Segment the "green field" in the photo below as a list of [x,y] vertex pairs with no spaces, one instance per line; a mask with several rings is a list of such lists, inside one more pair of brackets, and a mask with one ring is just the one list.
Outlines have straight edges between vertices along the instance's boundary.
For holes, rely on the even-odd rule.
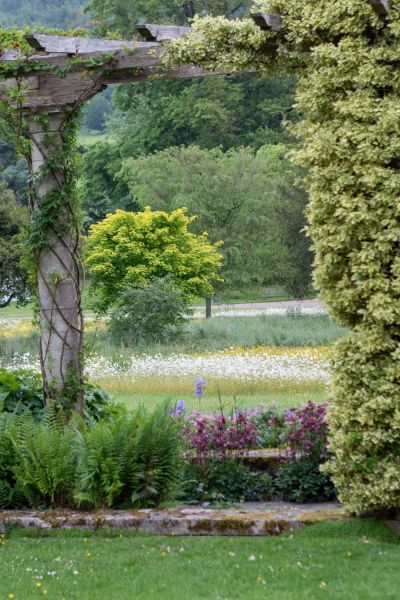
[[211,413],[219,412],[222,406],[224,414],[230,414],[237,408],[242,409],[255,407],[259,405],[269,406],[275,402],[280,408],[285,409],[303,404],[310,401],[317,402],[324,402],[327,398],[328,394],[326,390],[322,390],[300,391],[276,391],[266,392],[262,394],[240,394],[234,397],[226,395],[221,397],[221,404],[218,395],[207,395],[199,402],[194,396],[194,394],[187,394],[183,393],[178,396],[167,392],[161,393],[144,393],[120,392],[112,393],[113,397],[116,401],[124,403],[130,409],[134,409],[140,406],[144,406],[147,410],[152,410],[157,406],[166,401],[171,401],[172,404],[181,399],[185,401],[188,412],[198,410],[202,412]]
[[99,133],[95,134],[91,133],[85,133],[81,130],[78,137],[78,144],[88,147],[100,142],[104,142],[109,141],[110,135],[106,133]]
[[400,538],[384,524],[373,520],[353,520],[315,525],[295,533],[269,538],[179,538],[101,531],[90,533],[75,531],[33,532],[14,529],[0,547],[0,600],[28,600],[45,597],[51,600],[145,600],[152,598],[159,600],[350,600],[398,600],[400,585]]

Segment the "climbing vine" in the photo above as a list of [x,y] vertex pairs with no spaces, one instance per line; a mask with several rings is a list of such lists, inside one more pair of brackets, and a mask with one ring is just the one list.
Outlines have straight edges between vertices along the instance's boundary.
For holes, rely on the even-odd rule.
[[259,71],[294,70],[298,76],[297,106],[304,119],[292,129],[301,142],[295,159],[308,170],[307,183],[311,199],[308,211],[309,229],[315,249],[315,283],[335,320],[352,330],[335,348],[330,418],[330,447],[332,458],[326,467],[332,476],[341,500],[353,511],[398,509],[400,505],[400,138],[400,0],[390,0],[391,11],[378,14],[366,0],[272,0],[258,3],[258,10],[282,15],[283,31],[260,31],[250,20],[243,22],[207,18],[194,21],[194,34],[169,45],[168,65],[194,63],[200,66],[236,71],[253,67]]

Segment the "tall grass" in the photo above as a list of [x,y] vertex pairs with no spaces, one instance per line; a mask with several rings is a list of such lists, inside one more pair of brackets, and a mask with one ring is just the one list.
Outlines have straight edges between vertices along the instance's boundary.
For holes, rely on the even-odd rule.
[[252,348],[261,346],[276,347],[314,347],[330,345],[344,334],[345,330],[337,326],[326,315],[314,316],[309,315],[297,316],[280,316],[263,315],[255,317],[228,317],[188,321],[181,335],[171,340],[167,343],[134,345],[121,348],[112,341],[106,330],[100,330],[97,334],[89,333],[87,337],[87,346],[94,351],[112,356],[116,354],[141,354],[162,354],[199,353],[238,348]]
[[[168,343],[132,345],[122,348],[112,341],[106,328],[101,328],[96,332],[88,331],[86,337],[86,348],[89,352],[94,351],[110,357],[135,354],[159,354],[200,353],[241,347],[250,348],[259,346],[280,347],[315,347],[328,345],[340,338],[346,330],[335,325],[327,315],[275,316],[267,315],[252,317],[222,317],[210,319],[188,321],[181,335],[171,339]],[[36,356],[38,349],[38,332],[33,332],[29,335],[0,339],[0,358],[9,359],[16,353],[20,354],[28,352]]]

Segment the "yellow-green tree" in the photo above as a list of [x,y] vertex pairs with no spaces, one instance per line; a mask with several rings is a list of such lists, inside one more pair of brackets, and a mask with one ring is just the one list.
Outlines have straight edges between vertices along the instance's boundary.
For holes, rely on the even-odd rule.
[[330,447],[333,457],[328,466],[339,492],[339,497],[352,511],[398,509],[400,505],[400,190],[400,73],[398,65],[400,50],[400,0],[379,3],[362,0],[264,0],[257,4],[262,11],[280,13],[283,25],[282,31],[261,31],[250,21],[229,21],[223,18],[196,20],[194,34],[171,44],[169,62],[175,64],[192,62],[205,67],[238,71],[252,68],[262,72],[289,68],[298,74],[297,106],[304,118],[294,129],[301,143],[296,160],[309,171],[307,181],[311,200],[308,212],[309,230],[315,249],[315,283],[333,316],[352,331],[338,344],[335,354],[330,416]]
[[219,279],[218,271],[222,262],[222,257],[218,250],[220,243],[211,244],[206,233],[197,236],[187,230],[194,217],[187,217],[186,209],[179,209],[169,213],[161,211],[152,211],[147,207],[143,212],[135,213],[118,210],[115,214],[110,214],[101,222],[92,226],[87,240],[86,263],[88,267],[91,281],[91,288],[96,309],[100,312],[106,311],[128,287],[144,287],[154,280],[169,276],[188,298],[211,295],[213,288],[212,284]]

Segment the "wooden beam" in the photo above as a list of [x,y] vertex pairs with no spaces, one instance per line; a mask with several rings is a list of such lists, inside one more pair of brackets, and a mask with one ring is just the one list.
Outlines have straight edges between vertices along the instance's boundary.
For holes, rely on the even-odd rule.
[[374,12],[380,16],[385,16],[390,12],[391,8],[389,0],[367,0],[368,4],[370,4],[374,11]]
[[185,36],[191,32],[191,27],[177,26],[166,26],[154,24],[138,24],[136,28],[139,34],[147,41],[158,41],[156,42],[168,41],[174,39],[179,39]]
[[[39,89],[39,79],[36,75],[22,80],[22,83],[25,88],[30,91]],[[18,85],[16,79],[7,79],[3,81],[0,81],[0,94],[2,90],[6,91],[7,90],[16,89]]]
[[[123,47],[113,51],[114,57],[111,61],[113,67],[120,68],[140,68],[160,64],[160,57],[163,50],[161,44],[149,42],[137,42],[132,50],[128,52]],[[70,64],[71,53],[52,52],[48,54],[43,53],[31,56],[26,61],[33,63],[42,63],[54,66],[64,67]],[[81,52],[75,56],[86,59],[92,57],[102,58],[102,52]],[[20,58],[20,55],[8,54],[0,57],[0,62],[11,62]],[[76,64],[76,71],[88,68],[83,65]]]
[[136,46],[136,42],[126,41],[76,37],[54,36],[43,34],[30,34],[25,36],[26,41],[35,49],[40,52],[74,54],[80,54],[109,52],[121,50],[128,48],[133,50]]
[[259,12],[255,13],[252,13],[251,16],[255,24],[263,30],[274,31],[280,31],[284,28],[282,19],[281,15],[273,13],[266,13]]

